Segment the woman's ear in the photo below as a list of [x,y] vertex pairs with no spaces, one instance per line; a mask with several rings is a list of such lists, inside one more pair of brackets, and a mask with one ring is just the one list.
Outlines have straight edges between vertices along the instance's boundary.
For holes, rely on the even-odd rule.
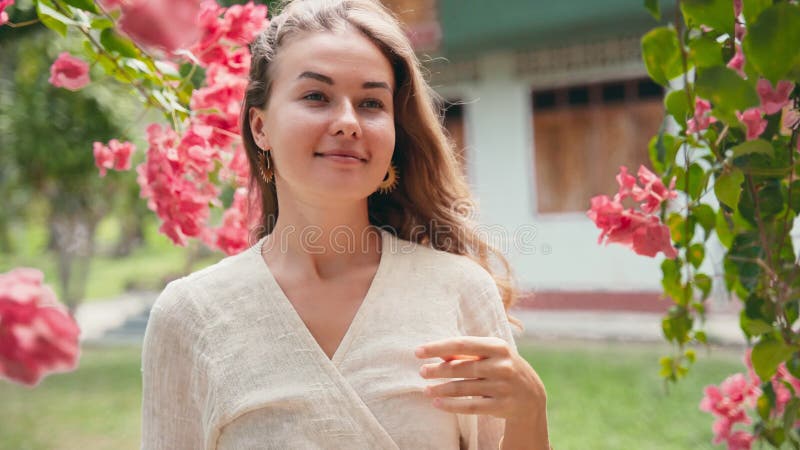
[[269,141],[265,131],[265,111],[262,110],[256,107],[250,107],[248,113],[249,125],[255,142],[257,146],[264,150],[269,150],[270,148]]

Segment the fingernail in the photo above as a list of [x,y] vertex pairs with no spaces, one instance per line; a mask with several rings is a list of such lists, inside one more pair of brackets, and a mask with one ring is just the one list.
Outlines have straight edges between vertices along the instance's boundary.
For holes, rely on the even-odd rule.
[[421,367],[419,372],[421,376],[425,376],[427,372],[427,367],[423,367],[425,366]]
[[415,355],[418,357],[422,357],[424,354],[424,347],[418,347],[415,351]]
[[431,390],[430,386],[426,386],[424,389],[424,395],[429,396],[431,395]]

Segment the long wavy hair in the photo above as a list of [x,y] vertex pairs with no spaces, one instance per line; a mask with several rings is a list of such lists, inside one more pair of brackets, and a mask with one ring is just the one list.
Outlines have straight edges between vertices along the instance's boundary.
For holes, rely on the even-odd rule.
[[[376,226],[390,230],[400,238],[459,255],[466,255],[476,261],[492,275],[500,293],[510,322],[522,330],[522,323],[507,312],[517,299],[511,267],[502,253],[490,245],[476,230],[474,220],[475,204],[452,142],[442,124],[441,112],[444,101],[428,84],[423,77],[420,63],[400,23],[392,12],[375,0],[290,0],[284,2],[279,14],[272,17],[269,27],[257,36],[250,49],[252,56],[249,79],[241,114],[241,132],[250,168],[250,192],[258,195],[262,213],[257,239],[272,232],[278,217],[278,204],[275,183],[265,183],[259,175],[259,148],[255,142],[249,125],[248,112],[252,106],[263,110],[268,105],[274,72],[273,62],[283,45],[291,39],[304,33],[333,32],[350,26],[360,31],[381,50],[393,68],[397,87],[394,94],[394,108],[396,139],[392,161],[400,175],[400,184],[388,194],[374,193],[367,198],[370,223]],[[495,268],[499,263],[502,273]]]

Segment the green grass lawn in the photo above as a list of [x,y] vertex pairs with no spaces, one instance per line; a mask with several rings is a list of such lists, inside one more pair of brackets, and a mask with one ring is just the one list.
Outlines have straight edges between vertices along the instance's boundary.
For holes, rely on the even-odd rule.
[[[538,371],[548,390],[551,441],[554,448],[560,450],[623,450],[710,449],[712,416],[697,410],[704,385],[720,382],[726,375],[741,369],[739,353],[716,349],[710,356],[700,355],[689,376],[666,394],[657,375],[659,357],[665,350],[663,346],[595,343],[561,343],[539,342],[532,345],[520,342],[522,353]],[[0,380],[0,391],[4,412],[0,425],[0,450],[107,450],[138,449],[140,432],[140,348],[84,348],[78,371],[47,377],[36,389],[30,390]]]

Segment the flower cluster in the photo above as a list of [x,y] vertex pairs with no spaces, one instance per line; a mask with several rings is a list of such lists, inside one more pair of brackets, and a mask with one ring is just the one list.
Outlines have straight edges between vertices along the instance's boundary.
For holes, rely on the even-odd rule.
[[[706,387],[704,391],[704,396],[699,405],[701,410],[712,414],[716,419],[712,427],[714,438],[714,444],[726,443],[728,450],[749,450],[757,437],[745,430],[733,428],[738,424],[745,425],[751,424],[752,420],[747,411],[755,408],[757,400],[762,394],[761,386],[763,382],[758,376],[753,369],[751,358],[751,350],[747,350],[743,360],[748,369],[747,375],[740,373],[729,376],[718,386],[711,385]],[[780,417],[795,393],[800,392],[800,380],[791,375],[786,367],[785,363],[781,363],[778,367],[776,374],[770,379],[770,384],[775,394],[775,407],[772,412],[773,416]]]
[[18,268],[0,275],[0,375],[29,386],[36,386],[42,378],[49,373],[70,371],[75,368],[79,355],[78,338],[80,331],[76,323],[61,304],[57,302],[55,294],[50,287],[42,284],[43,275],[40,270],[28,268]]
[[[593,197],[587,215],[602,231],[598,241],[619,243],[630,247],[638,254],[653,257],[660,251],[668,258],[677,257],[677,251],[671,244],[669,228],[660,221],[659,217],[654,214],[660,207],[663,202],[677,197],[677,193],[674,189],[675,179],[673,178],[669,186],[665,186],[661,179],[645,167],[641,165],[638,171],[638,185],[637,178],[629,174],[626,167],[622,166],[616,178],[619,185],[618,193],[612,198],[602,195]],[[629,197],[640,203],[638,210],[631,208],[626,209],[621,202]]]
[[[241,198],[247,195],[246,185],[249,175],[247,162],[238,129],[239,112],[247,83],[246,75],[250,64],[250,55],[246,44],[268,25],[266,6],[251,3],[223,8],[212,0],[202,1],[197,24],[201,35],[190,51],[206,71],[205,85],[193,92],[190,103],[193,113],[182,136],[171,130],[152,124],[148,129],[148,143],[147,160],[137,168],[139,183],[151,209],[164,221],[161,230],[177,244],[184,245],[188,237],[198,237],[211,248],[218,248],[230,255],[246,247],[248,237],[246,231],[256,225],[260,214],[255,213],[245,214],[248,204]],[[209,176],[220,166],[219,181],[233,184],[236,189],[233,204],[224,212],[221,226],[212,229],[207,222],[210,206],[223,206],[218,197],[222,191]]]
[[[251,57],[247,45],[268,23],[266,6],[250,3],[223,8],[213,0],[133,0],[129,1],[104,0],[99,3],[106,10],[120,9],[119,28],[141,47],[161,50],[164,56],[171,59],[185,58],[205,69],[205,83],[193,91],[188,106],[192,114],[182,125],[183,130],[179,132],[168,126],[152,124],[147,130],[148,148],[145,161],[136,168],[142,196],[148,199],[148,205],[163,221],[160,230],[178,245],[185,245],[188,238],[199,238],[208,246],[232,254],[242,249],[247,241],[247,230],[256,225],[259,213],[243,214],[249,208],[240,197],[245,196],[249,173],[249,167],[239,133],[239,114],[246,87]],[[55,86],[76,90],[85,86],[90,80],[88,63],[63,52],[52,66],[50,82]],[[132,144],[112,140],[106,145],[98,142],[94,143],[94,157],[102,177],[107,169],[126,170],[130,168],[130,157],[135,148]],[[228,184],[236,193],[234,200],[223,216],[221,227],[214,228],[208,223],[210,207],[225,207],[219,197],[224,191],[222,184]]]
[[130,169],[131,165],[131,155],[135,150],[135,146],[129,142],[122,143],[116,139],[112,139],[107,146],[99,142],[93,143],[93,151],[96,165],[100,171],[100,176],[104,178],[107,169],[112,169],[120,171]]

